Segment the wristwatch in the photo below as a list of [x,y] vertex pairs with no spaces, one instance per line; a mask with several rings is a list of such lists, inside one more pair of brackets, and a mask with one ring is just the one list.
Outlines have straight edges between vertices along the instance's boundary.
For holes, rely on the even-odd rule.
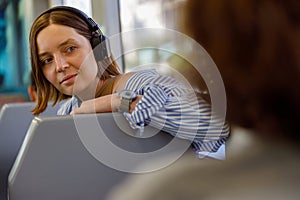
[[128,112],[128,114],[130,110],[130,106],[133,101],[136,100],[137,96],[137,93],[131,90],[121,90],[119,93],[120,99],[121,97],[121,101],[118,111],[121,112]]

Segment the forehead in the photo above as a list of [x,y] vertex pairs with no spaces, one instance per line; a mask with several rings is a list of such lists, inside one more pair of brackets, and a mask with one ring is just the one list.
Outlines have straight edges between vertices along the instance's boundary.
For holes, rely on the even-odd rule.
[[84,40],[88,40],[87,39],[78,33],[76,31],[74,28],[68,26],[53,24],[51,24],[45,28],[38,33],[36,40],[39,51],[45,51],[54,46],[66,41],[66,40],[71,39],[72,39],[79,42],[84,42]]

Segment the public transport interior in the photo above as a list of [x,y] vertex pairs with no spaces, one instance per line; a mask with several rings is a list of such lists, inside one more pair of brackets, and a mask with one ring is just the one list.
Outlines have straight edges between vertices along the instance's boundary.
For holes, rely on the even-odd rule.
[[[52,7],[64,5],[80,9],[100,25],[101,30],[110,40],[111,50],[120,68],[123,73],[141,69],[148,69],[154,65],[159,67],[159,72],[178,78],[186,82],[196,91],[202,91],[209,101],[227,103],[221,102],[222,98],[213,100],[213,90],[208,85],[218,84],[212,81],[207,83],[212,74],[201,74],[198,68],[193,66],[192,60],[198,52],[193,48],[192,44],[196,40],[190,39],[184,19],[184,13],[189,0],[0,0],[0,200],[18,200],[99,199],[111,200],[120,199],[145,199],[143,195],[150,194],[151,189],[164,192],[155,181],[161,178],[161,184],[167,179],[172,180],[172,171],[186,167],[186,161],[191,162],[190,167],[199,165],[199,171],[204,170],[202,182],[195,185],[208,194],[200,197],[209,197],[218,193],[231,196],[230,190],[236,188],[229,188],[224,185],[217,184],[216,188],[212,187],[221,177],[229,172],[238,183],[240,177],[242,183],[260,192],[253,195],[249,194],[254,199],[260,194],[271,194],[268,190],[261,191],[254,187],[255,184],[248,173],[247,181],[243,182],[243,170],[248,170],[246,166],[239,167],[231,163],[222,167],[218,165],[225,160],[239,156],[249,150],[254,151],[264,145],[256,140],[251,131],[238,127],[233,127],[239,134],[231,134],[229,140],[216,152],[205,152],[194,161],[190,153],[191,149],[187,148],[178,156],[174,148],[174,154],[163,154],[158,158],[154,158],[160,147],[169,146],[172,140],[168,134],[160,134],[144,139],[133,137],[133,132],[120,115],[108,113],[67,116],[56,116],[60,103],[53,108],[50,103],[45,111],[38,116],[32,115],[31,111],[36,103],[31,98],[29,93],[31,65],[30,60],[29,37],[30,28],[35,18],[44,11]],[[109,138],[115,142],[128,147],[121,151],[119,147],[111,150],[103,149],[104,154],[95,152],[96,146],[92,141],[86,142],[86,136],[96,137],[93,133],[99,132],[108,133]],[[181,192],[180,180],[170,185],[178,185],[177,190],[164,191],[168,193],[173,193],[179,199],[192,199],[193,192],[189,194]],[[158,130],[146,126],[145,131],[151,135]],[[207,54],[208,62],[213,62],[206,50],[201,47],[202,54]],[[192,191],[195,186],[191,181],[191,187],[185,187],[185,191]],[[155,199],[159,196],[164,199],[162,194],[158,193],[148,199]],[[141,154],[145,154],[142,161],[138,160]],[[107,137],[103,137],[99,141],[106,141]],[[216,161],[218,166],[210,169],[210,165],[215,166]],[[246,191],[241,189],[237,196]],[[149,156],[146,151],[153,151]],[[122,152],[118,156],[117,151]],[[296,163],[292,168],[300,164]],[[239,183],[233,186],[239,187]],[[235,172],[240,175],[234,176]],[[205,185],[206,180],[209,186]]]

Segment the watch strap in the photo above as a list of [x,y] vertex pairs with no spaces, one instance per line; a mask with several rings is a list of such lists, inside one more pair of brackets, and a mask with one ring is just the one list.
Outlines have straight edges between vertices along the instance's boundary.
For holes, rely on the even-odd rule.
[[132,99],[128,99],[124,98],[121,97],[121,102],[119,108],[119,112],[128,112],[129,114],[130,109],[130,105],[132,101]]
[[119,108],[119,112],[128,112],[129,114],[130,110],[130,106],[133,101],[137,98],[137,93],[133,92],[135,91],[129,90],[123,89],[125,90],[121,90],[119,93],[120,99],[121,97],[121,102]]

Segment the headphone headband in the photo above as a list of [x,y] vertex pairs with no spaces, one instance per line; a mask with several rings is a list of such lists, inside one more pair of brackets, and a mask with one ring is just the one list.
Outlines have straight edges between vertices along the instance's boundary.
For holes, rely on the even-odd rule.
[[90,17],[87,14],[80,10],[76,8],[68,6],[56,6],[47,10],[40,14],[40,16],[41,16],[45,14],[50,13],[54,11],[68,11],[73,13],[79,16],[86,22],[89,27],[89,28],[92,32],[99,31],[101,33],[99,25]]

